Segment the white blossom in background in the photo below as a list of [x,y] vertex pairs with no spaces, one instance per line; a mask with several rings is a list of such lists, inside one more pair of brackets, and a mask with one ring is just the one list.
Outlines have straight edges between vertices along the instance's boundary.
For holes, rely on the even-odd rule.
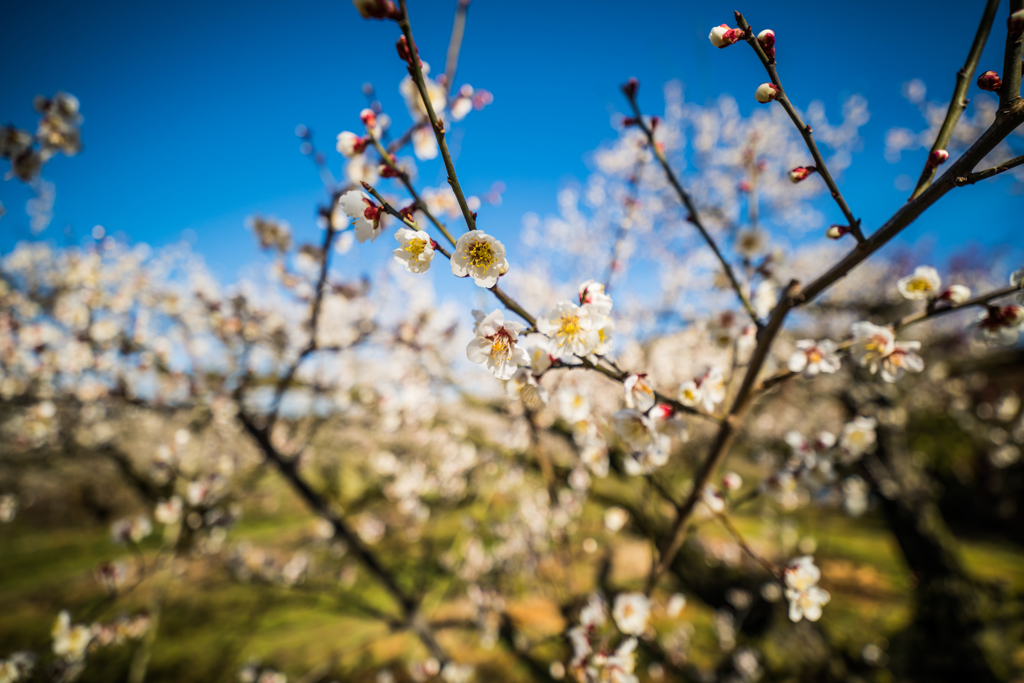
[[836,350],[835,342],[827,339],[817,342],[811,339],[803,339],[794,343],[797,349],[790,357],[788,361],[788,369],[795,373],[802,373],[804,377],[813,378],[820,373],[831,374],[839,370],[841,362]]
[[75,625],[71,623],[70,614],[65,610],[60,612],[51,632],[54,654],[70,661],[78,661],[84,658],[86,650],[92,640],[92,634],[89,627],[81,624]]
[[8,523],[14,520],[17,513],[19,500],[15,494],[4,494],[0,496],[0,523]]
[[867,367],[873,375],[877,372],[883,359],[891,353],[895,347],[895,335],[891,328],[875,325],[869,322],[863,321],[854,323],[851,327],[853,342],[850,352],[855,362],[862,367]]
[[847,462],[852,462],[857,460],[864,454],[873,450],[875,446],[877,438],[876,430],[877,422],[873,417],[858,416],[852,421],[844,425],[839,442],[840,447],[844,450]]
[[569,301],[562,301],[537,321],[537,328],[551,339],[551,358],[560,359],[568,355],[585,356],[595,351],[601,343],[600,332],[600,317],[589,303],[579,307]]
[[431,237],[424,231],[411,229],[403,227],[396,231],[395,236],[400,246],[392,252],[396,261],[404,266],[409,273],[423,273],[429,269],[434,253]]
[[604,523],[606,528],[613,533],[620,531],[629,520],[629,514],[624,508],[613,506],[606,509],[604,516]]
[[504,245],[493,237],[478,230],[465,233],[459,237],[451,257],[451,267],[453,274],[459,277],[471,277],[479,287],[489,288],[495,285],[499,276],[507,272],[509,268]]
[[991,306],[981,313],[977,321],[977,336],[981,341],[1002,346],[1012,346],[1017,342],[1021,329],[1024,324],[1024,307],[1017,305],[1008,305],[1003,307]]
[[919,300],[935,298],[939,293],[941,285],[941,279],[936,269],[930,266],[918,266],[912,274],[898,280],[897,285],[899,292],[906,300]]
[[778,303],[778,289],[772,281],[768,280],[764,280],[755,288],[753,297],[751,302],[759,318],[766,318]]
[[963,303],[969,299],[971,295],[971,289],[965,285],[957,284],[951,285],[939,295],[938,299],[948,301],[954,305]]
[[477,337],[467,345],[467,355],[470,361],[484,365],[498,379],[507,380],[512,378],[519,366],[529,365],[530,360],[525,350],[518,343],[518,334],[524,327],[519,323],[505,321],[502,310],[495,310],[482,319],[477,326]]
[[622,633],[629,635],[641,635],[646,629],[650,611],[650,601],[643,593],[634,592],[616,595],[612,615],[616,625]]
[[881,377],[887,382],[895,382],[906,372],[921,372],[924,368],[924,360],[915,352],[922,346],[919,341],[895,342],[892,352],[883,359],[881,365]]
[[175,495],[168,499],[159,501],[156,506],[154,512],[155,519],[160,523],[167,526],[175,524],[180,521],[183,508],[183,499],[179,496]]
[[655,405],[655,392],[647,380],[647,375],[643,374],[634,374],[627,377],[623,384],[625,395],[625,402],[627,407],[638,411],[644,413],[648,412]]
[[686,606],[687,602],[686,597],[680,593],[675,593],[670,598],[666,606],[666,612],[669,617],[674,618],[678,618],[681,613]]
[[822,607],[830,601],[830,594],[817,586],[821,576],[819,568],[815,566],[811,556],[805,556],[794,559],[784,570],[786,589],[785,593],[789,603],[789,617],[794,623],[804,619],[811,621],[817,621],[822,616]]

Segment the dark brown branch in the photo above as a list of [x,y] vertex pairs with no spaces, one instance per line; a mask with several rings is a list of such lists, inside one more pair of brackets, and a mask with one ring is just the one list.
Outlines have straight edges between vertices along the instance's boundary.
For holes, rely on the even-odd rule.
[[[1022,59],[1024,55],[1022,48],[1023,35],[1012,37],[1008,32],[1004,51],[1003,84],[1000,90],[1000,109],[1005,109],[1021,98],[1021,81]],[[1024,0],[1010,0],[1009,14],[1024,9]]]
[[988,169],[963,176],[958,176],[954,181],[957,186],[962,186],[971,185],[981,181],[1000,174],[1011,169],[1024,164],[1024,155],[1023,155]]

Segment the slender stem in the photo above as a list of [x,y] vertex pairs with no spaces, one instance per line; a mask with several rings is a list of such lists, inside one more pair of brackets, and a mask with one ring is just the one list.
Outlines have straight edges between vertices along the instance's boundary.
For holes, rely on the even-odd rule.
[[920,196],[933,180],[938,167],[930,162],[932,153],[938,150],[946,150],[956,125],[968,102],[966,96],[991,29],[999,5],[1001,0],[988,0],[979,26],[964,65],[957,73],[954,91],[944,120],[929,153],[928,159],[913,193],[909,199],[913,200]]
[[427,217],[454,247],[456,241],[445,226],[436,219],[425,203],[420,197],[410,179],[407,172],[396,165],[390,155],[380,142],[372,133],[368,131],[368,135],[381,157],[383,162],[396,173],[403,184],[414,200],[416,208],[423,212]]
[[[364,189],[372,195],[381,205],[385,212],[401,221],[405,225],[411,229],[416,230],[421,230],[420,226],[409,217],[399,211],[382,197],[377,190],[367,183],[363,182]],[[440,245],[435,243],[434,248],[447,258],[451,259],[451,254]]]
[[971,185],[1004,172],[1011,169],[1024,164],[1024,155],[1023,155],[988,169],[963,176],[958,176],[954,181],[957,186]]
[[911,325],[943,315],[967,308],[986,305],[991,301],[1021,291],[1024,283],[1013,286],[1010,286],[983,294],[955,305],[927,309],[904,317],[892,325],[895,330],[899,330]]
[[812,128],[804,122],[782,87],[774,60],[769,59],[756,37],[752,29],[740,12],[735,13],[739,27],[744,30],[747,43],[752,47],[764,66],[772,82],[778,88],[776,99],[787,113],[803,138],[815,162],[817,171],[825,182],[831,194],[847,221],[851,231],[859,243],[865,239],[860,226],[860,220],[856,219],[832,177],[814,139]]
[[464,194],[458,180],[445,137],[443,124],[438,118],[435,112],[426,87],[418,55],[418,51],[413,37],[406,4],[406,0],[399,0],[401,16],[399,20],[399,24],[407,41],[411,57],[411,64],[409,68],[409,73],[417,87],[431,124],[448,174],[448,181],[452,188],[462,211],[469,230],[476,230],[475,218],[469,208]]
[[762,556],[758,554],[751,548],[737,528],[734,526],[728,516],[724,513],[716,513],[717,518],[734,538],[743,550],[753,559],[757,562],[776,579],[783,581],[782,573],[777,566]]
[[632,225],[632,220],[638,201],[640,179],[645,165],[645,155],[640,153],[629,181],[629,193],[626,199],[625,214],[618,227],[613,245],[611,259],[609,263],[604,283],[606,293],[611,291],[612,279],[616,270],[621,267],[620,254]]
[[[1008,31],[1004,53],[1004,63],[1002,80],[1003,84],[1000,90],[1000,108],[1005,109],[1021,97],[1021,85],[1022,57],[1024,57],[1024,35],[1011,38]],[[1010,0],[1010,13],[1024,9],[1024,0]]]
[[462,40],[464,36],[466,19],[470,0],[458,0],[453,26],[446,58],[445,77],[445,82],[444,86],[449,96],[448,100],[451,101],[450,94],[454,85],[454,80],[458,63]]
[[625,92],[632,108],[638,125],[647,136],[649,145],[665,172],[671,184],[689,213],[689,219],[696,227],[716,256],[724,269],[727,277],[746,311],[752,320],[759,329],[763,327],[748,296],[737,279],[732,268],[703,224],[692,198],[680,183],[661,149],[655,140],[653,128],[645,122],[634,93]]

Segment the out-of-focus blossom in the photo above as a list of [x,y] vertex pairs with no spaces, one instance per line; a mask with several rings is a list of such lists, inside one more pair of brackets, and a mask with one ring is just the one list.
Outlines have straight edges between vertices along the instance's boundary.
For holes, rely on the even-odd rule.
[[625,402],[628,408],[636,409],[640,412],[645,413],[653,407],[655,402],[655,392],[647,380],[647,374],[634,374],[627,377],[623,384],[625,395]]
[[395,236],[400,245],[393,253],[395,260],[403,265],[409,273],[423,273],[429,269],[434,253],[433,243],[427,232],[420,230],[414,230],[403,227],[396,231]]
[[364,138],[348,131],[344,131],[338,134],[336,147],[338,152],[344,156],[350,158],[364,151],[369,142],[369,138]]
[[906,371],[915,372],[921,372],[924,368],[924,361],[916,352],[922,344],[918,341],[909,341],[907,342],[896,342],[891,353],[882,359],[880,376],[887,382],[896,382]]
[[915,269],[914,273],[900,279],[897,283],[897,287],[901,295],[908,300],[918,300],[934,298],[939,292],[941,285],[941,280],[936,269],[930,266],[920,266]]
[[937,298],[940,300],[947,301],[955,305],[961,304],[969,299],[971,295],[971,289],[965,285],[955,284],[945,289]]
[[990,306],[980,314],[977,324],[977,335],[979,339],[988,343],[1005,346],[1011,346],[1017,342],[1021,328],[1024,323],[1024,307],[1012,304],[1004,306]]
[[786,586],[786,596],[789,601],[789,618],[795,622],[805,619],[809,621],[817,621],[822,616],[822,607],[830,601],[830,594],[817,586],[821,576],[820,570],[814,565],[813,558],[808,555],[794,559],[784,570],[784,575]]
[[801,167],[796,167],[789,171],[788,177],[791,182],[795,184],[801,182],[817,171],[816,166],[799,166]]
[[796,351],[789,357],[788,368],[793,373],[802,373],[804,377],[811,378],[816,376],[820,373],[831,374],[836,372],[840,368],[841,362],[836,350],[835,342],[827,339],[817,342],[811,339],[804,339],[796,342]]
[[381,231],[381,224],[383,209],[370,199],[365,193],[358,191],[349,191],[340,197],[338,204],[344,214],[355,220],[354,225],[354,233],[357,241],[362,244],[368,240],[373,241],[378,237]]
[[853,343],[851,349],[851,354],[855,362],[862,367],[867,367],[873,375],[877,372],[883,359],[891,353],[895,347],[895,336],[891,328],[875,325],[869,322],[863,321],[854,323],[851,327],[853,335]]
[[873,450],[875,446],[877,438],[876,430],[877,422],[874,418],[859,416],[844,426],[839,441],[840,446],[845,452],[847,462],[852,462],[857,460],[864,454]]
[[612,613],[616,625],[621,632],[630,635],[641,635],[646,629],[650,611],[650,601],[643,593],[634,592],[632,593],[622,593],[616,596]]

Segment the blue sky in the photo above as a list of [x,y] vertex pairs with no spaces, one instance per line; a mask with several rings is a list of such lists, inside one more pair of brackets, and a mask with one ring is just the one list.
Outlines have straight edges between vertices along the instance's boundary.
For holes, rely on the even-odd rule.
[[[309,160],[298,153],[295,125],[309,125],[322,147],[331,148],[337,131],[357,128],[364,81],[374,82],[386,109],[403,128],[408,118],[396,87],[405,70],[395,54],[396,24],[362,21],[348,1],[287,3],[183,1],[172,3],[54,1],[5,7],[5,58],[0,64],[0,120],[33,127],[32,96],[66,90],[82,100],[84,152],[75,159],[56,158],[43,172],[57,187],[55,218],[45,237],[61,242],[69,224],[79,239],[98,223],[127,239],[160,245],[178,241],[186,229],[195,232],[195,247],[221,279],[229,282],[260,256],[243,220],[254,212],[288,219],[300,240],[316,239],[315,208],[325,195]],[[917,174],[922,160],[909,153],[895,166],[882,159],[884,132],[895,124],[921,129],[919,112],[899,95],[902,83],[917,76],[928,84],[930,97],[948,97],[975,30],[983,2],[867,2],[839,5],[810,2],[656,2],[642,3],[473,0],[457,80],[493,91],[495,103],[462,122],[456,165],[467,193],[484,193],[497,180],[507,185],[503,206],[482,208],[481,226],[514,245],[524,212],[554,213],[558,187],[587,173],[586,154],[613,135],[609,115],[625,108],[617,86],[630,76],[639,77],[646,111],[661,109],[661,85],[670,78],[685,81],[687,100],[705,102],[724,92],[735,94],[744,108],[756,106],[750,94],[765,79],[762,67],[745,48],[717,50],[706,40],[710,26],[732,21],[732,9],[739,7],[755,27],[776,30],[782,80],[799,107],[819,98],[833,118],[847,95],[860,92],[868,99],[873,118],[861,131],[866,143],[843,180],[843,191],[870,231],[888,217],[907,197],[892,184],[899,173]],[[1019,247],[1020,199],[1007,192],[1007,184],[991,183],[956,192],[906,233],[907,242],[927,235],[943,255],[965,242]],[[409,0],[414,29],[423,58],[442,69],[455,1]],[[15,181],[0,182],[0,198],[9,212],[0,223],[0,253],[29,235],[23,205],[30,194]],[[1004,2],[980,70],[1001,68],[1006,9]],[[420,165],[421,185],[444,182],[440,161]],[[354,274],[364,267],[357,250],[340,264]]]

